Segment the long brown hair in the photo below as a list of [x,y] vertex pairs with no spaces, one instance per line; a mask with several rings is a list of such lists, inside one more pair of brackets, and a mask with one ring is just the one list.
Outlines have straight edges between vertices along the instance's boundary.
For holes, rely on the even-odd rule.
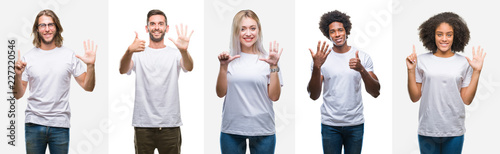
[[54,39],[53,37],[56,46],[59,47],[61,47],[63,43],[63,38],[61,35],[61,34],[63,31],[63,29],[57,16],[52,10],[47,9],[39,12],[39,13],[36,17],[35,21],[33,25],[32,32],[33,37],[34,35],[33,45],[38,48],[40,48],[42,39],[38,32],[38,26],[39,18],[42,16],[47,16],[51,17],[54,22],[56,30],[55,32]]

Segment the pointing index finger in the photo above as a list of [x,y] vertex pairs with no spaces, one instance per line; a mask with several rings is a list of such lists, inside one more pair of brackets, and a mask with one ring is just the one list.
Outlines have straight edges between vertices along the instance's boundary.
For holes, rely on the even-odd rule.
[[19,49],[18,52],[18,61],[21,61],[21,54]]

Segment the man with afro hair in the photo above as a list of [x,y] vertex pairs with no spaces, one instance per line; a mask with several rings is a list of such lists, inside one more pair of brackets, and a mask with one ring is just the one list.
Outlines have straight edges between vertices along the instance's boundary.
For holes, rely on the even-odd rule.
[[[308,90],[311,99],[316,100],[321,94],[323,84],[323,103],[321,107],[322,134],[323,150],[325,154],[341,154],[343,145],[345,154],[361,154],[364,126],[363,105],[361,93],[361,81],[363,81],[366,91],[375,98],[379,96],[380,92],[380,85],[377,77],[374,72],[372,60],[369,55],[347,44],[347,39],[352,27],[349,16],[339,11],[335,10],[324,14],[320,19],[319,28],[325,37],[332,41],[333,47],[329,49],[329,45],[325,42],[318,41],[316,54],[309,48],[313,59],[312,66],[312,74],[308,86]],[[332,49],[335,52],[331,53]]]

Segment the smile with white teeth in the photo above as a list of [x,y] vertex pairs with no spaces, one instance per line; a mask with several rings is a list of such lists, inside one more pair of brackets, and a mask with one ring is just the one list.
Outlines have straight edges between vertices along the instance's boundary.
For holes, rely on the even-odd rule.
[[244,38],[245,41],[250,42],[254,39],[252,38]]

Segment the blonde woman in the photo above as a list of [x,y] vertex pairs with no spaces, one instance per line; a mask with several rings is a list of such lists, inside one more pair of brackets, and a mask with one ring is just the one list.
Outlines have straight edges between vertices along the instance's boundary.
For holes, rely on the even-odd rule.
[[279,45],[277,42],[270,43],[269,54],[264,49],[262,43],[262,31],[259,19],[253,11],[249,10],[242,10],[236,14],[233,19],[230,49],[230,53],[224,52],[218,56],[220,63],[220,69],[217,81],[216,92],[219,97],[225,97],[223,108],[222,119],[221,134],[220,141],[222,154],[244,154],[246,150],[246,139],[249,139],[250,152],[258,154],[270,154],[274,153],[276,141],[273,102],[278,100],[280,96],[282,83],[281,74],[279,71],[278,63],[282,50],[278,53]]

